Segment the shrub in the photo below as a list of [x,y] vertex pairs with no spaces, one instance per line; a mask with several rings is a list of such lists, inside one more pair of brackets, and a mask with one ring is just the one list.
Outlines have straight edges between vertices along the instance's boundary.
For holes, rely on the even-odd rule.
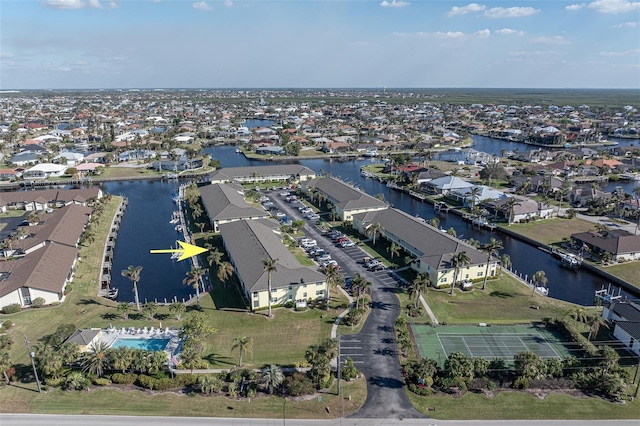
[[139,375],[136,381],[136,384],[141,387],[152,390],[157,389],[156,387],[156,383],[158,380],[152,377],[145,375]]
[[15,313],[20,312],[22,308],[20,304],[12,304],[5,306],[2,308],[2,312],[5,314],[11,314]]
[[315,393],[315,388],[313,383],[311,379],[304,373],[297,372],[292,375],[285,378],[285,384],[287,392],[290,396],[296,396],[309,395]]
[[413,393],[417,395],[423,396],[427,396],[432,394],[432,390],[429,388],[425,386],[420,386],[414,383],[410,383],[408,386],[409,390]]
[[522,376],[515,379],[512,385],[513,388],[518,389],[528,389],[529,387],[529,379],[527,379],[527,378]]
[[45,383],[47,386],[54,387],[59,387],[63,385],[66,381],[66,377],[55,378],[49,377],[45,379]]
[[181,374],[177,375],[174,379],[179,385],[180,386],[191,386],[197,383],[197,376],[194,374],[189,374],[191,373],[188,374]]
[[97,378],[91,382],[94,382],[92,383],[98,386],[108,386],[112,384],[112,381],[106,378]]
[[32,302],[32,306],[36,307],[40,307],[44,305],[46,302],[46,300],[45,299],[41,297],[36,297]]
[[8,330],[13,326],[13,322],[11,320],[7,320],[3,322],[2,325],[5,330]]
[[289,301],[287,301],[284,305],[285,308],[289,308],[290,309],[295,307],[295,302],[291,300]]
[[111,376],[111,378],[112,382],[118,384],[130,385],[134,383],[135,383],[138,378],[138,375],[134,373],[128,373],[124,374],[120,373],[116,373]]
[[491,380],[490,379],[487,383],[487,388],[489,391],[493,391],[496,387],[496,383]]

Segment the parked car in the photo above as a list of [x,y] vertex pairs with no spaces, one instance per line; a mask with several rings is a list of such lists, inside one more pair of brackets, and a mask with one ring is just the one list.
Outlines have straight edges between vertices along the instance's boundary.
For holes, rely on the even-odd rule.
[[386,269],[386,268],[383,263],[378,263],[369,268],[372,271],[381,271]]
[[316,257],[316,261],[321,262],[327,261],[331,260],[331,255],[327,253],[320,256]]
[[281,212],[279,212],[274,215],[278,218],[285,218],[286,216],[286,214]]
[[338,243],[340,243],[344,242],[349,241],[348,237],[344,236],[342,236],[336,239],[337,244]]
[[288,192],[283,192],[279,194],[281,195],[279,196],[286,197],[292,195]]
[[316,214],[310,214],[306,216],[305,217],[309,220],[319,220],[320,218],[320,216]]
[[316,244],[316,240],[314,239],[307,238],[303,238],[300,240],[300,244],[305,245],[303,244],[312,243]]
[[371,260],[365,263],[365,267],[370,269],[374,267],[375,266],[383,264],[379,261],[374,259],[375,260]]
[[313,210],[309,208],[304,208],[299,211],[303,214],[312,214],[313,212]]
[[340,243],[340,246],[343,248],[352,247],[356,245],[355,242],[351,241],[352,240],[348,240]]
[[333,265],[335,269],[340,270],[341,268],[335,260],[330,260],[323,262],[319,265],[324,268],[330,266],[328,265]]

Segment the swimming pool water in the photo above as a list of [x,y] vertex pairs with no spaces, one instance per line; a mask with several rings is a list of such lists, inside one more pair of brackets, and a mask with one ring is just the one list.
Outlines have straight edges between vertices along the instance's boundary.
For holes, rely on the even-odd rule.
[[161,339],[153,338],[149,339],[139,338],[117,338],[111,346],[113,348],[118,348],[123,347],[140,349],[152,351],[164,350],[171,339]]

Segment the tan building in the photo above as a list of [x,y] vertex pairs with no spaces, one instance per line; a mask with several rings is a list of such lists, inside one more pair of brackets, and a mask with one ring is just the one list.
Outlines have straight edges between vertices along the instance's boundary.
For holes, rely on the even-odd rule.
[[229,183],[233,182],[237,183],[248,182],[266,182],[279,181],[302,182],[316,177],[315,172],[307,167],[297,164],[280,164],[282,165],[262,166],[240,167],[223,168],[209,173],[209,179],[211,183]]
[[272,305],[282,305],[289,301],[303,305],[308,300],[327,299],[329,295],[329,288],[324,274],[300,264],[295,257],[282,242],[279,231],[279,226],[274,220],[246,220],[242,219],[231,223],[220,224],[220,232],[227,252],[235,269],[235,273],[239,280],[252,309],[258,309],[267,308],[269,299],[268,290],[268,273],[264,271],[263,259],[275,259],[276,270],[271,272],[271,284],[272,290],[271,301]]
[[[364,233],[367,226],[372,223],[378,223],[382,226],[380,233],[382,237],[397,244],[414,257],[410,267],[418,272],[426,273],[433,286],[440,287],[451,286],[454,278],[455,270],[451,261],[454,255],[464,251],[470,259],[470,263],[460,270],[456,282],[479,280],[484,278],[487,264],[487,255],[479,250],[454,237],[426,223],[421,219],[413,217],[397,209],[390,208],[385,210],[355,215],[353,221],[353,225],[359,232]],[[497,259],[492,259],[489,264],[488,273],[490,277],[497,274]]]
[[270,217],[269,213],[263,209],[256,208],[249,205],[245,200],[243,187],[236,184],[224,184],[217,183],[209,185],[203,186],[199,188],[203,205],[207,214],[211,225],[216,233],[220,232],[220,225],[244,219],[262,219]]
[[354,215],[362,213],[383,210],[388,208],[387,203],[369,195],[338,179],[331,177],[321,177],[304,182],[300,187],[308,196],[312,198],[318,194],[322,194],[326,198],[327,202],[331,203],[338,218],[343,221],[352,221]]

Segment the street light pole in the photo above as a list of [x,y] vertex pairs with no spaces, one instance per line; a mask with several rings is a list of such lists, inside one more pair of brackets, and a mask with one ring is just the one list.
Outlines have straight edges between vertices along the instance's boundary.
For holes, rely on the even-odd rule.
[[28,337],[24,336],[25,344],[26,347],[28,351],[37,385],[38,389],[38,392],[41,393],[42,391],[40,382],[35,364],[34,357],[35,359],[35,353],[31,350],[30,343],[27,338]]

